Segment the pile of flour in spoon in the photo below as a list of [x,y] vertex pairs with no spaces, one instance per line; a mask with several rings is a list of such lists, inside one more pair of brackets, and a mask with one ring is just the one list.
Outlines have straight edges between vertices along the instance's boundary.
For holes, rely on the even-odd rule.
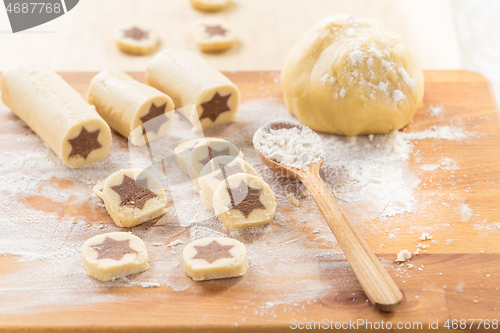
[[292,121],[286,120],[282,120],[269,123],[259,128],[254,135],[253,142],[254,147],[261,153],[267,156],[272,160],[284,165],[299,169],[303,168],[313,163],[318,162],[325,158],[325,151],[321,139],[317,134],[307,127]]

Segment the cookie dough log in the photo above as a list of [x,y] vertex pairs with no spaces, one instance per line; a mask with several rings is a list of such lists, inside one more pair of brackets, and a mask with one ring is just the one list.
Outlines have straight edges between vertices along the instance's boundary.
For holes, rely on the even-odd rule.
[[204,11],[218,11],[224,8],[230,1],[231,0],[190,0],[191,4],[193,8]]
[[193,148],[199,143],[207,139],[213,139],[211,138],[198,138],[192,140],[186,141],[178,145],[174,150],[176,161],[180,169],[186,174],[188,174],[187,164],[191,155]]
[[145,55],[150,53],[155,50],[159,43],[159,38],[157,33],[149,27],[139,24],[124,24],[126,25],[121,25],[115,28],[112,35],[119,49],[124,52],[135,55]]
[[268,185],[260,178],[253,175],[243,174],[236,174],[229,177],[219,185],[214,194],[213,201],[213,205],[215,213],[222,222],[225,228],[230,229],[235,229],[252,227],[264,224],[272,220],[275,212],[276,206],[274,194]]
[[209,65],[202,59],[188,51],[175,48],[169,48],[155,55],[148,65],[146,71],[146,83],[166,94],[172,98],[179,112],[185,116],[197,130],[211,127],[231,121],[235,118],[240,102],[240,93],[237,87],[229,79]]
[[126,232],[113,232],[95,236],[87,240],[84,244],[81,250],[85,269],[88,275],[102,281],[113,281],[118,278],[137,273],[147,270],[149,267],[147,250],[144,242],[138,237]]
[[132,227],[153,219],[158,217],[166,213],[166,196],[161,184],[155,176],[149,172],[138,169],[126,169],[117,172],[108,177],[104,184],[103,195],[105,206],[109,214],[117,226],[122,227]]
[[186,274],[196,281],[226,278],[231,277],[241,276],[245,274],[248,267],[249,266],[246,253],[246,248],[244,244],[234,239],[223,237],[210,237],[196,240],[188,244],[183,251],[183,257],[184,267]]
[[244,158],[244,157],[239,147],[232,143],[222,139],[214,138],[204,140],[197,144],[190,155],[187,167],[189,176],[191,177],[197,189],[200,190],[198,180],[199,175],[204,166],[212,159],[218,156],[230,156]]
[[242,173],[251,174],[260,178],[260,176],[251,165],[241,158],[230,156],[217,156],[208,163],[205,166],[201,171],[198,180],[200,190],[199,192],[202,203],[206,209],[211,210],[213,209],[213,196],[215,191],[225,178],[235,174]]
[[67,83],[58,75],[47,66],[42,64],[29,64],[12,68],[3,73],[1,81],[1,89],[2,101],[38,135],[69,168],[77,168],[105,158],[110,150],[111,136],[110,128],[94,109]]
[[[135,80],[121,70],[112,69],[100,72],[91,81],[87,95],[89,103],[95,106],[96,110],[111,127],[129,140],[134,146],[141,146],[162,136],[167,132],[173,121],[174,111],[174,104],[170,97],[152,87]],[[143,134],[143,125],[146,131],[146,135]]]
[[223,22],[217,21],[199,21],[194,26],[194,37],[197,45],[200,50],[206,52],[215,52],[225,50],[231,47],[236,42],[236,36],[231,27]]

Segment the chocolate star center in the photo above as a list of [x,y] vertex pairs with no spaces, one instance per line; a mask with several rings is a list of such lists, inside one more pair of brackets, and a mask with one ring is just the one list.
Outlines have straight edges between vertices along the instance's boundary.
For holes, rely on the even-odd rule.
[[108,258],[113,259],[118,261],[123,258],[126,254],[133,253],[138,253],[130,247],[130,239],[123,240],[121,241],[115,240],[107,236],[103,242],[103,243],[96,245],[90,246],[99,253],[97,259],[103,259]]
[[[158,134],[160,128],[169,118],[165,113],[166,103],[160,106],[156,106],[153,102],[147,114],[140,118],[143,124],[147,124],[147,131],[152,131]],[[155,121],[149,121],[153,119]]]
[[219,259],[226,258],[234,258],[234,256],[228,251],[235,246],[233,245],[221,245],[218,241],[213,240],[212,242],[207,245],[203,246],[194,246],[197,252],[193,259],[202,259],[210,264],[214,262]]
[[136,181],[125,174],[123,180],[120,185],[116,185],[111,187],[112,190],[119,194],[121,201],[120,206],[126,205],[135,207],[141,210],[143,209],[147,201],[157,196],[156,194],[147,188],[147,178],[142,179]]
[[124,36],[124,37],[128,37],[139,41],[143,39],[147,39],[149,36],[149,31],[144,31],[134,26],[130,29],[126,30],[123,30]]
[[227,188],[228,193],[230,197],[232,209],[239,210],[246,218],[256,209],[267,209],[260,200],[260,196],[262,189],[256,189],[249,187],[243,180],[237,188],[231,189],[232,188]]
[[220,151],[207,145],[208,153],[208,157],[205,158],[201,160],[199,160],[199,163],[206,165],[209,161],[218,156],[225,156],[230,155],[230,152],[229,147],[225,148],[221,150]]
[[238,163],[234,163],[236,164],[230,166],[225,164],[219,163],[219,168],[220,166],[221,173],[214,176],[217,179],[221,180],[221,181],[230,176],[236,174],[241,173],[245,173],[245,172]]
[[219,25],[213,26],[206,25],[205,28],[205,32],[210,35],[210,37],[214,36],[215,35],[220,35],[225,36],[227,32],[227,30],[223,28]]
[[207,118],[211,119],[213,123],[218,117],[221,113],[231,111],[231,110],[227,104],[229,97],[230,99],[231,93],[225,96],[221,96],[217,91],[210,101],[205,102],[201,104],[203,111],[201,117],[200,115],[200,120]]
[[68,157],[79,155],[85,159],[87,158],[90,153],[94,150],[101,148],[102,146],[97,139],[101,130],[99,129],[93,132],[88,132],[85,127],[82,127],[80,134],[76,137],[68,140],[68,141],[72,147],[72,149]]

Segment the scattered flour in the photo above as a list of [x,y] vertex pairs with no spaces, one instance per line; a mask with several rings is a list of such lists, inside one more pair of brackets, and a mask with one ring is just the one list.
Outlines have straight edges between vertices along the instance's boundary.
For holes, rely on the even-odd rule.
[[468,205],[463,203],[460,207],[461,218],[461,222],[468,222],[472,216],[473,212],[473,210],[469,208],[469,206]]

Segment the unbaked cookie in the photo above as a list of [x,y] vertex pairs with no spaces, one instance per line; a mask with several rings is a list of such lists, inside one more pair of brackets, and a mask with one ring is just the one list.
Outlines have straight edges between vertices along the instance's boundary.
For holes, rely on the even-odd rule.
[[113,232],[95,236],[87,240],[83,245],[81,250],[85,269],[88,275],[102,281],[112,281],[118,278],[144,271],[149,268],[147,250],[144,242],[138,237],[126,232]]
[[224,23],[219,21],[199,21],[194,26],[194,37],[199,49],[205,52],[221,51],[230,48],[234,43],[236,39],[236,35],[231,27]]
[[157,33],[149,27],[147,27],[141,24],[127,24],[117,27],[113,32],[113,37],[120,50],[127,53],[137,55],[145,55],[151,53],[157,46],[159,42],[159,38]]
[[231,0],[190,0],[192,7],[203,11],[218,11],[224,8],[230,1]]
[[199,192],[202,203],[206,209],[211,210],[213,209],[213,195],[215,191],[224,179],[235,174],[242,173],[251,174],[260,177],[260,176],[251,165],[241,158],[230,156],[217,156],[208,163],[205,166],[201,171],[198,180],[200,190]]
[[177,146],[176,147],[174,151],[176,159],[176,161],[180,169],[186,174],[188,174],[187,164],[191,155],[193,148],[199,143],[207,139],[212,139],[210,138],[199,138],[191,140],[182,143]]
[[93,190],[94,194],[100,199],[103,200],[103,192],[104,186],[106,179],[100,181],[94,185]]
[[132,227],[153,219],[158,217],[166,213],[166,196],[164,191],[162,185],[154,175],[146,171],[139,169],[125,169],[112,174],[105,182],[103,192],[103,198],[107,211],[117,226],[124,227]]
[[276,206],[274,194],[268,185],[260,178],[253,175],[245,174],[236,174],[225,179],[216,190],[213,197],[213,205],[215,213],[223,223],[224,227],[230,229],[234,229],[252,227],[264,224],[272,220],[275,212]]
[[188,162],[188,173],[199,191],[198,177],[203,168],[209,161],[218,156],[231,156],[245,158],[239,148],[234,144],[222,139],[214,138],[210,138],[198,143],[193,150]]
[[197,281],[226,278],[231,277],[242,276],[246,271],[248,267],[248,262],[246,254],[246,248],[244,244],[234,239],[222,237],[210,237],[196,240],[190,243],[184,248],[183,253],[184,268],[188,276]]

